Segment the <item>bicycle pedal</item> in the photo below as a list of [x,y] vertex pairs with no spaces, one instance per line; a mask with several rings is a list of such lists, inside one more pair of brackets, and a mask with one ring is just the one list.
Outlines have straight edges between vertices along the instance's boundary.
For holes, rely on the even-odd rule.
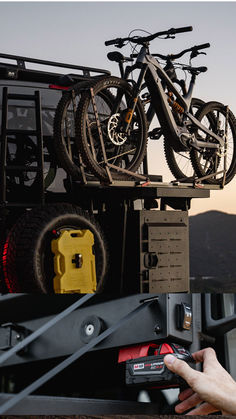
[[148,92],[146,93],[145,93],[141,95],[141,99],[145,100],[149,99],[148,100],[152,97],[151,96]]
[[153,130],[148,132],[148,137],[153,140],[159,140],[162,135],[162,129],[160,128],[154,128]]

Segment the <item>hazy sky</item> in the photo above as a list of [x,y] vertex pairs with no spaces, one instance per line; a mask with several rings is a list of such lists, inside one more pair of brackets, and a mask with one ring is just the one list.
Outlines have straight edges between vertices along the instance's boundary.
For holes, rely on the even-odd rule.
[[[174,27],[193,26],[193,32],[177,35],[175,39],[152,41],[151,52],[174,53],[197,44],[209,42],[212,46],[207,51],[207,55],[201,55],[195,59],[195,65],[204,65],[208,67],[208,72],[199,76],[194,95],[206,101],[215,100],[228,104],[236,115],[236,84],[235,80],[236,58],[235,44],[236,34],[235,18],[236,14],[236,2],[171,2],[148,1],[144,2],[0,2],[0,10],[1,22],[0,28],[1,52],[95,67],[105,68],[118,75],[117,66],[107,60],[106,55],[113,47],[105,47],[104,40],[127,36],[132,29],[143,29],[152,33]],[[224,190],[212,192],[209,199],[193,200],[191,214],[214,209],[236,214],[236,177]],[[149,155],[150,173],[155,174],[162,174],[165,182],[172,179],[164,160],[162,143],[150,141],[149,148]],[[123,53],[129,55],[130,51],[127,46]]]

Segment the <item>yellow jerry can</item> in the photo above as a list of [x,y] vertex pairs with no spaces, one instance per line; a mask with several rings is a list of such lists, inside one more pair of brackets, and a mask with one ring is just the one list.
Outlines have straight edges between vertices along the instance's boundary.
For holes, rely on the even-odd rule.
[[53,284],[55,293],[80,293],[84,294],[89,293],[95,293],[97,284],[96,279],[95,254],[93,254],[94,236],[90,230],[63,230],[58,238],[52,240],[51,245],[52,252],[54,253],[54,271],[56,275],[53,280]]

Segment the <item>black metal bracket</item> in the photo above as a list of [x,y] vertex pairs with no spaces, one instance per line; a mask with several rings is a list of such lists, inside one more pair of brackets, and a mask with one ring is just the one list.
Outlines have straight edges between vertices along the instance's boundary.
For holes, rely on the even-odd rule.
[[25,61],[21,59],[17,59],[17,66],[20,68],[24,69],[27,67],[25,65]]
[[[0,327],[0,350],[4,351],[9,349],[15,346],[20,342],[24,340],[30,333],[31,335],[31,331],[25,327],[18,325],[19,324],[9,322],[9,323],[2,324]],[[28,349],[28,346],[23,347],[17,354],[22,355],[26,353]]]

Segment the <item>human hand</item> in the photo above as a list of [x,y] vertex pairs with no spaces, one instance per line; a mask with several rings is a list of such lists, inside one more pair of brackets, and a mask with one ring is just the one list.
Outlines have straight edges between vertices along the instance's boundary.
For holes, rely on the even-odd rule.
[[206,415],[218,411],[222,411],[223,414],[230,415],[236,415],[236,383],[233,379],[217,360],[215,352],[212,348],[207,348],[197,352],[192,354],[192,355],[196,362],[203,362],[203,372],[197,371],[191,368],[186,362],[179,359],[172,355],[165,355],[164,362],[168,369],[182,377],[189,385],[191,387],[186,389],[179,394],[179,399],[181,402],[177,405],[175,409],[177,413],[182,413],[194,407],[196,407],[186,414],[191,415]]

